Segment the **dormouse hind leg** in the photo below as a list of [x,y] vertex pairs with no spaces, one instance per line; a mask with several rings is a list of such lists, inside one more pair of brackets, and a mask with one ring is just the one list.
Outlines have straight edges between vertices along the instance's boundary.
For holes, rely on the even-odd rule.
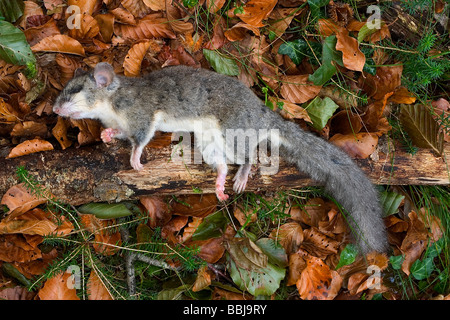
[[144,135],[141,131],[141,135],[135,136],[131,138],[130,138],[132,145],[132,150],[131,152],[130,163],[134,170],[142,170],[143,166],[140,161],[141,156],[144,148],[153,137],[155,132],[154,126],[151,126],[149,131],[145,134]]
[[236,193],[241,193],[245,190],[248,179],[252,165],[248,163],[247,163],[240,166],[236,174],[233,179],[234,182],[233,189]]
[[228,195],[224,193],[225,188],[225,184],[227,172],[228,171],[227,166],[224,162],[223,164],[218,164],[216,167],[217,171],[216,188],[216,192],[217,198],[221,201],[226,201],[229,197]]

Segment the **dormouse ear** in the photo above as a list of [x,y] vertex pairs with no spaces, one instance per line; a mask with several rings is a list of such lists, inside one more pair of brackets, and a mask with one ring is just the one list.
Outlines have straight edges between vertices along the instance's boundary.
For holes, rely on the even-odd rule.
[[104,62],[97,64],[94,71],[94,77],[96,81],[97,87],[106,87],[111,84],[113,80],[115,75],[113,67],[108,63]]
[[81,68],[77,68],[74,72],[74,77],[80,76],[85,74],[87,72]]

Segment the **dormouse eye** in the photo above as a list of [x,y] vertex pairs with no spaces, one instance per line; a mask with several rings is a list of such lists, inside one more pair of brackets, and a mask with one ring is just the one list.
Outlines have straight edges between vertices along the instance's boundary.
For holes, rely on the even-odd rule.
[[69,95],[71,95],[75,94],[79,92],[83,89],[83,86],[79,85],[77,85],[73,87],[67,89],[66,93]]

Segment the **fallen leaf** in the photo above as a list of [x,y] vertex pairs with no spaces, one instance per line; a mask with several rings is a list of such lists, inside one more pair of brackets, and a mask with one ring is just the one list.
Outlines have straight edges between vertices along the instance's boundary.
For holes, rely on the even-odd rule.
[[362,71],[366,61],[365,56],[359,49],[359,45],[357,40],[349,35],[347,30],[336,33],[337,42],[336,45],[336,50],[342,51],[342,57],[343,63],[346,68],[350,70],[358,71]]
[[64,118],[60,117],[58,117],[57,123],[53,129],[52,128],[52,133],[53,135],[59,143],[62,149],[64,150],[68,147],[72,145],[72,141],[68,139],[67,134],[67,130],[70,125],[68,123]]
[[171,28],[168,22],[167,18],[162,17],[157,13],[155,14],[150,14],[146,16],[142,19],[137,22],[136,26],[129,25],[117,24],[114,27],[114,33],[126,39],[133,40],[140,40],[156,38],[166,38],[175,39],[176,37]]
[[[6,262],[27,262],[42,258],[42,254],[36,243],[32,245],[29,244],[23,235],[17,234],[11,234],[7,235],[0,236],[0,260]],[[42,243],[42,237],[38,236],[32,236],[35,237],[39,237]]]
[[191,22],[187,22],[183,21],[181,13],[181,10],[176,6],[172,5],[172,0],[166,0],[166,11],[168,22],[169,24],[176,33],[192,33],[194,30],[193,24]]
[[340,243],[336,240],[329,237],[320,231],[317,227],[313,227],[304,230],[303,233],[304,238],[301,244],[301,248],[308,252],[310,254],[321,259],[325,259],[328,255],[333,254],[337,254]]
[[35,294],[34,292],[30,292],[27,288],[19,286],[8,288],[7,288],[0,290],[0,300],[31,300],[34,298]]
[[197,292],[202,290],[206,288],[210,285],[212,281],[211,276],[212,278],[212,272],[207,268],[209,267],[205,265],[200,268],[197,272],[197,276],[192,289],[193,292]]
[[39,42],[33,46],[31,48],[33,52],[38,52],[42,51],[47,52],[56,52],[73,54],[78,55],[85,56],[85,51],[82,45],[76,40],[66,35],[56,35],[48,37],[43,39]]
[[165,5],[165,0],[143,0],[144,4],[150,8],[150,9],[154,11],[158,11],[165,10],[166,6]]
[[45,140],[39,139],[35,139],[31,140],[27,140],[14,147],[10,152],[6,158],[7,159],[18,157],[38,152],[45,151],[53,150],[53,145],[49,142]]
[[346,29],[340,26],[332,20],[330,19],[319,19],[317,28],[320,35],[325,38],[333,34],[336,34],[344,31]]
[[138,198],[146,210],[149,217],[148,225],[152,228],[159,226],[164,226],[168,222],[169,222],[172,217],[172,213],[170,213],[167,205],[161,197],[153,196],[142,196]]
[[301,225],[295,222],[289,222],[283,224],[278,228],[273,230],[270,234],[270,238],[275,240],[283,246],[285,250],[288,255],[297,251],[302,243],[304,238],[303,231]]
[[87,288],[88,300],[113,300],[113,299],[103,283],[99,278],[97,274],[97,273],[93,270],[92,269],[86,286]]
[[82,14],[86,14],[91,15],[93,14],[96,7],[99,3],[97,0],[68,0],[67,4],[68,6],[72,6],[72,5],[76,6],[80,9],[80,13]]
[[332,270],[320,259],[315,257],[311,257],[306,261],[307,265],[296,284],[298,290],[301,298],[305,300],[333,300],[338,293],[342,285],[342,279],[336,271]]
[[24,33],[29,44],[30,44],[31,47],[43,39],[52,36],[59,34],[60,34],[60,31],[55,20],[51,19],[44,24],[36,27],[32,27],[25,30],[24,29]]
[[374,133],[361,132],[356,134],[349,134],[343,135],[338,133],[328,140],[332,143],[344,150],[350,157],[358,159],[365,159],[369,157],[375,150],[378,143],[378,136]]
[[322,86],[317,86],[308,80],[309,75],[294,75],[290,76],[283,76],[280,81],[282,82],[280,92],[283,98],[293,103],[303,103],[315,98],[320,91]]
[[243,6],[244,12],[236,14],[242,21],[257,28],[265,26],[262,21],[266,19],[272,11],[276,4],[278,0],[250,0]]
[[403,69],[403,65],[399,64],[398,65],[377,67],[377,70],[375,76],[364,72],[364,77],[361,76],[359,79],[359,86],[363,88],[367,95],[375,100],[379,100],[384,98],[386,94],[392,92],[401,85],[401,77]]
[[90,15],[85,14],[81,14],[76,18],[80,20],[80,24],[77,28],[69,29],[68,35],[73,38],[76,39],[80,40],[85,39],[91,39],[95,37],[99,34],[100,30],[100,28],[98,24],[96,19],[95,19]]
[[217,197],[213,194],[207,194],[205,195],[184,195],[177,197],[177,201],[171,205],[172,210],[173,214],[189,216],[201,217],[205,217],[212,213],[216,211],[218,202]]
[[38,295],[41,300],[80,300],[76,294],[76,290],[73,286],[72,280],[73,278],[72,274],[67,272],[63,273],[62,272],[47,280],[42,288],[39,290]]
[[34,136],[32,137],[39,136],[44,137],[47,133],[47,126],[43,123],[32,121],[23,121],[25,122],[20,122],[15,125],[11,131],[11,136],[20,137],[27,137]]
[[[137,25],[136,20],[132,14],[125,9],[121,7],[117,7],[117,8],[110,11],[114,16],[116,21],[117,22],[130,25]],[[114,32],[114,24],[113,26],[113,34]]]
[[142,61],[150,46],[150,41],[143,41],[133,45],[126,56],[123,64],[125,76],[130,77],[138,77],[140,74]]
[[11,220],[38,206],[39,205],[47,202],[47,198],[38,197],[29,192],[23,183],[11,187],[11,188],[6,191],[1,200],[1,204],[6,205],[10,210],[7,214],[7,219]]
[[241,22],[240,22],[231,27],[230,29],[226,30],[224,34],[227,39],[232,42],[242,40],[245,36],[247,31],[250,30],[257,36],[261,35],[259,29],[251,25]]

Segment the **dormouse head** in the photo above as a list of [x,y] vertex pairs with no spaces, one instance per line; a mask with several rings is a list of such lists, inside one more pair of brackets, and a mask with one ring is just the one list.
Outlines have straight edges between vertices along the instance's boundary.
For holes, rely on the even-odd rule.
[[104,111],[104,102],[109,101],[111,96],[119,86],[120,81],[115,74],[112,66],[107,63],[98,63],[93,71],[85,72],[79,69],[75,73],[74,78],[70,80],[55,101],[53,111],[57,114],[64,117],[69,117],[75,119],[89,118],[94,119],[99,119]]

